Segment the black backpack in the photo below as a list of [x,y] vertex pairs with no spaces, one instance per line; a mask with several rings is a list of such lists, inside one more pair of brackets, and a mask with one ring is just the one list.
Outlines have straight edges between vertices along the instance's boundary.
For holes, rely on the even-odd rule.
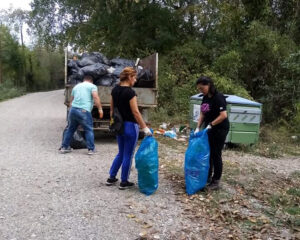
[[[124,130],[123,118],[117,106],[118,105],[117,102],[114,101],[114,105],[113,116],[110,122],[109,128],[111,132],[115,133],[116,134],[123,134]],[[120,93],[118,98],[120,97],[121,93]]]
[[117,134],[123,134],[124,130],[123,123],[123,119],[121,114],[119,110],[116,106],[114,106],[113,115],[112,119],[111,119],[109,128],[111,132],[113,132]]

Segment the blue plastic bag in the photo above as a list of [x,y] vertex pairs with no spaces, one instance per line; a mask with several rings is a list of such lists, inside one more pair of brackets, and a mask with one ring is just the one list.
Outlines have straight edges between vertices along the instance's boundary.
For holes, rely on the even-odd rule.
[[207,132],[207,128],[197,133],[191,132],[189,142],[188,148],[185,154],[185,158],[184,171],[185,175],[186,191],[189,196],[204,188],[207,182],[209,168],[210,150]]
[[139,148],[135,156],[135,161],[136,161],[135,165],[137,169],[138,173],[138,185],[141,192],[147,195],[150,195],[156,191],[158,187],[158,168],[159,164],[158,157],[158,144],[154,137],[150,136],[146,136],[141,143]]

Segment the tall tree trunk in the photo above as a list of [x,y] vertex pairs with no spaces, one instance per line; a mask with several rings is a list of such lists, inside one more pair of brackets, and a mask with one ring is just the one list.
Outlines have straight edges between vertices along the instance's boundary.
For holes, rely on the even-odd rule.
[[21,43],[22,47],[22,51],[23,65],[23,74],[22,79],[24,83],[25,89],[26,91],[27,89],[26,73],[26,63],[25,52],[25,48],[23,36],[23,23],[21,23],[20,30]]

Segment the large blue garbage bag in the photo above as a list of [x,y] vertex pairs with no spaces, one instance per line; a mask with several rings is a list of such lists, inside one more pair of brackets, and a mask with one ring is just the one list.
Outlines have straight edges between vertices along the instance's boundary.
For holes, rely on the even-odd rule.
[[159,165],[158,156],[158,144],[154,137],[148,136],[143,139],[137,152],[135,156],[135,161],[136,161],[135,165],[137,169],[138,173],[138,182],[139,190],[146,195],[150,195],[156,191],[158,187],[158,169]]
[[206,184],[208,176],[209,168],[210,150],[207,132],[207,130],[205,129],[197,133],[191,132],[189,142],[188,148],[185,154],[185,158],[184,171],[185,175],[186,191],[189,196],[204,188]]

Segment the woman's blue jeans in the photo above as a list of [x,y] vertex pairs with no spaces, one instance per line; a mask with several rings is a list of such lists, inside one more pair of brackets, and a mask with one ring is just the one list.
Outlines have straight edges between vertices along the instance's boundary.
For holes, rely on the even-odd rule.
[[62,147],[67,148],[70,146],[70,143],[73,136],[79,125],[81,125],[84,130],[85,134],[85,138],[87,145],[88,150],[93,150],[95,149],[94,142],[93,121],[92,114],[88,111],[83,109],[71,107],[68,117],[68,127],[64,136],[62,144]]
[[122,164],[121,181],[124,182],[128,181],[130,170],[135,149],[139,134],[139,128],[137,123],[131,122],[124,122],[124,133],[121,135],[117,135],[117,139],[118,143],[119,151],[113,162],[109,173],[111,178],[115,177],[117,175],[118,171]]

